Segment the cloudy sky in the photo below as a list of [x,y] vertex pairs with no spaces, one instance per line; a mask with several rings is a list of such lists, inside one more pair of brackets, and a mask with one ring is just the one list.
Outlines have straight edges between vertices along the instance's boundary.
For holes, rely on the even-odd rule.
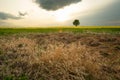
[[39,27],[44,26],[42,27],[49,26],[72,26],[72,24],[73,20],[78,19],[80,20],[82,26],[107,26],[120,26],[120,0],[0,0],[0,26],[8,26],[27,27]]

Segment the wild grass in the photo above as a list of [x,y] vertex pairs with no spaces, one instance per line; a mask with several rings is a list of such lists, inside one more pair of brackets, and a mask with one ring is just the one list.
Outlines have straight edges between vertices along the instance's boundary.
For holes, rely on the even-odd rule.
[[[119,61],[120,56],[119,52],[120,52],[118,47],[116,50],[115,46],[120,44],[120,35],[100,34],[84,34],[64,33],[48,33],[32,34],[33,33],[21,36],[15,35],[7,36],[0,36],[0,50],[2,54],[0,54],[0,79],[3,80],[119,80],[120,78],[120,59]],[[106,56],[102,56],[106,54],[104,53],[109,54]],[[115,53],[117,54],[113,54],[113,52]],[[99,45],[95,45],[98,44],[99,42]]]

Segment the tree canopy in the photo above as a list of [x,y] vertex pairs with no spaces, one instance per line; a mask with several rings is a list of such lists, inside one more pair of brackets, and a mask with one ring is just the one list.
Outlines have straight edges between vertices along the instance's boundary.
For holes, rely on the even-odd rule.
[[73,25],[77,26],[80,25],[79,19],[78,21],[77,19],[73,21]]

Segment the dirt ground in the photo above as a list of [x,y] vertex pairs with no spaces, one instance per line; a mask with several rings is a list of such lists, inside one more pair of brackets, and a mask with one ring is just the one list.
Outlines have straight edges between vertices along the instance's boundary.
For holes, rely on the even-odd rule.
[[41,33],[34,34],[36,33],[30,34],[11,35],[9,36],[0,36],[0,80],[51,80],[120,80],[120,34],[102,34],[104,33],[99,34],[91,33],[87,34],[79,33],[45,33]]

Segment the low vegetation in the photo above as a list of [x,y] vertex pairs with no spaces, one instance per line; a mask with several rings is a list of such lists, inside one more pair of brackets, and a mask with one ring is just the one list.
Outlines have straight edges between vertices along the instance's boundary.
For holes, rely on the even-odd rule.
[[[12,30],[8,30],[8,33],[4,31],[2,32],[6,35],[1,35],[0,38],[0,80],[120,80],[120,50],[120,37],[119,30],[115,29],[116,33],[113,31],[115,34],[108,33],[104,32],[99,33],[93,32],[87,30],[86,33],[82,32],[83,33],[66,32],[57,30],[57,32],[55,29],[55,33],[49,32],[50,33],[43,32],[45,33],[40,33],[38,28],[38,32],[37,33],[35,28],[35,33],[31,28],[29,33],[29,29],[25,30],[22,29],[23,32],[26,31],[25,33],[20,33],[13,29],[14,34],[8,35],[9,32],[12,33]],[[110,31],[109,28],[108,31]],[[16,34],[14,33],[17,32]]]
[[97,26],[99,27],[96,26],[96,27],[93,26],[92,28],[91,26],[87,27],[83,26],[84,27],[80,26],[76,26],[78,27],[67,27],[69,28],[65,27],[61,27],[55,28],[57,27],[49,28],[0,28],[0,35],[5,35],[9,34],[8,35],[13,34],[17,34],[21,33],[19,34],[24,33],[52,33],[65,32],[80,33],[87,33],[92,32],[92,33],[94,32],[97,33],[95,32],[100,33],[110,33],[114,34],[118,33],[116,34],[120,33],[120,27],[118,26],[114,27],[116,26],[107,27],[103,27],[105,26],[101,27]]

